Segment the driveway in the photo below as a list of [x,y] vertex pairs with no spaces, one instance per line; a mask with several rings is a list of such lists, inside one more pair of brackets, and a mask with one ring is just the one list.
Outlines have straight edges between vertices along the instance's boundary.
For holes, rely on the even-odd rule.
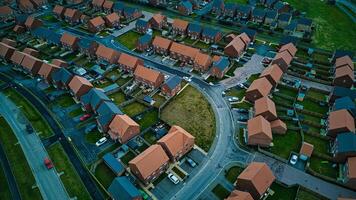
[[264,66],[261,63],[264,57],[256,54],[254,54],[249,61],[244,64],[243,67],[237,68],[234,72],[234,76],[227,79],[221,81],[222,85],[223,85],[227,88],[230,88],[235,86],[240,83],[244,83],[251,75],[260,73],[264,70]]
[[57,199],[59,196],[63,199],[70,199],[55,169],[48,170],[43,164],[43,160],[48,157],[47,152],[38,136],[35,134],[27,134],[26,128],[27,120],[16,106],[5,96],[0,92],[0,102],[2,102],[0,106],[0,112],[9,124],[13,130],[21,146],[26,158],[35,178],[37,185],[39,188],[43,199]]

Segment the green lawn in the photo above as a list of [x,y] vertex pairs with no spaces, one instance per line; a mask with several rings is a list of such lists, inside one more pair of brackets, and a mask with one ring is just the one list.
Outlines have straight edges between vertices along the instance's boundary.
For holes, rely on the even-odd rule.
[[155,110],[152,110],[146,113],[142,116],[141,120],[138,120],[138,124],[140,125],[141,129],[142,130],[143,130],[153,125],[159,120],[158,115],[158,110],[154,109]]
[[228,96],[232,96],[237,97],[241,100],[245,95],[246,89],[241,89],[231,88],[230,90],[226,92],[227,97]]
[[281,93],[281,94],[295,98],[296,98],[296,97],[298,93],[298,91],[293,88],[287,87],[288,86],[278,85],[278,88],[279,92],[277,93]]
[[131,80],[131,77],[128,77],[124,78],[120,77],[116,82],[119,86],[121,86],[127,83],[127,82]]
[[274,182],[271,186],[270,189],[274,191],[275,193],[271,196],[268,197],[267,200],[295,200],[296,195],[298,188],[298,186],[291,187],[289,188],[282,185],[278,183]]
[[153,144],[157,141],[157,139],[152,131],[151,130],[147,132],[143,135],[143,137],[148,143]]
[[108,188],[113,180],[116,176],[108,166],[103,162],[98,165],[97,166],[95,170],[95,176],[99,181],[105,188]]
[[120,159],[122,162],[123,163],[126,165],[128,165],[129,161],[130,161],[137,156],[133,153],[134,152],[129,151],[125,154],[126,155],[120,158]]
[[286,134],[284,135],[273,134],[273,142],[274,146],[269,149],[269,151],[283,158],[288,159],[290,154],[293,150],[295,152],[299,152],[299,151],[301,144],[302,141],[301,136],[298,132],[294,131],[288,130]]
[[142,35],[138,33],[133,31],[130,31],[116,38],[115,40],[120,43],[127,47],[127,48],[131,50],[135,48],[136,48],[136,43],[138,39],[138,38]]
[[326,94],[319,92],[318,91],[309,89],[307,92],[306,96],[311,97],[312,97],[321,101],[325,101],[325,96],[327,96]]
[[288,2],[295,8],[302,12],[306,12],[306,16],[312,19],[314,24],[316,24],[316,30],[313,39],[312,43],[316,45],[317,47],[331,50],[340,49],[350,50],[355,51],[356,49],[356,32],[355,25],[349,17],[340,10],[337,6],[329,5],[324,1],[318,0],[311,1],[309,0],[285,0]]
[[[37,188],[32,190],[32,186],[36,184],[32,171],[26,160],[25,156],[20,145],[16,137],[11,128],[8,124],[4,118],[0,117],[0,140],[4,149],[5,153],[6,154],[17,183],[21,197],[26,200],[35,199],[42,199],[40,192]],[[3,179],[0,179],[1,184]],[[4,191],[4,196],[6,196],[6,194]],[[1,185],[1,189],[3,188],[2,184]],[[2,193],[3,193],[2,189],[0,193]],[[7,182],[5,180],[6,184],[7,186]],[[3,195],[1,194],[0,197]]]
[[0,194],[0,199],[10,199],[12,198],[11,193],[9,189],[9,186],[4,173],[3,169],[0,164],[0,187],[1,185]]
[[232,104],[232,108],[238,108],[245,109],[249,109],[254,106],[252,105],[254,104],[252,104],[248,102],[244,101],[244,102],[236,104]]
[[87,142],[94,144],[101,138],[103,137],[103,133],[101,133],[96,129],[93,130],[93,131],[87,134],[85,134],[85,138]]
[[59,142],[46,149],[58,173],[63,172],[65,173],[60,176],[60,177],[70,197],[76,197],[79,199],[90,199],[89,193],[87,191],[79,176],[76,172],[69,159],[63,149]]
[[247,82],[251,84],[253,81],[259,78],[260,74],[253,74],[248,78]]
[[155,101],[154,106],[158,108],[159,107],[166,101],[166,98],[158,94],[155,94],[153,97],[153,98]]
[[142,112],[146,109],[146,106],[142,104],[137,102],[134,102],[124,107],[123,108],[123,112],[131,117],[132,117]]
[[234,183],[239,175],[244,169],[242,167],[238,166],[234,166],[230,168],[229,169],[225,174],[225,177],[229,182]]
[[215,116],[213,111],[209,103],[201,93],[197,90],[191,86],[188,86],[177,96],[172,99],[161,112],[161,119],[171,125],[178,125],[180,126],[192,134],[195,138],[196,144],[206,151],[208,151],[215,137]]
[[324,140],[307,134],[304,134],[304,141],[310,143],[314,145],[314,151],[315,151],[322,154],[329,155],[328,150],[329,146],[329,142],[328,140]]
[[15,90],[10,89],[6,89],[4,93],[13,101],[13,103],[17,105],[25,116],[27,118],[41,138],[46,138],[52,135],[53,135],[52,131],[46,121],[43,119],[41,114],[31,105],[22,95],[18,94]]
[[312,156],[310,160],[310,165],[309,167],[314,171],[322,175],[327,176],[331,178],[336,179],[337,178],[339,169],[336,167],[335,169],[332,165],[334,164],[332,163],[317,157],[313,156]]
[[120,105],[121,103],[125,102],[126,98],[125,100],[125,94],[123,92],[117,91],[119,92],[116,92],[110,95],[109,96],[110,99],[114,99],[113,100],[116,105]]
[[77,117],[77,116],[85,114],[84,113],[84,112],[80,107],[76,109],[75,109],[70,112],[69,111],[69,116],[73,118],[73,117]]
[[212,192],[215,194],[218,199],[222,200],[226,198],[230,195],[230,193],[226,188],[225,189],[222,185],[218,184],[213,188]]
[[303,105],[305,110],[310,110],[308,111],[316,112],[322,114],[326,114],[328,110],[328,107],[326,106],[320,106],[319,104],[307,99],[303,99],[305,100],[299,103],[299,104]]
[[302,187],[301,186],[297,194],[296,200],[325,200],[327,199],[317,194]]
[[66,95],[63,95],[58,98],[57,98],[55,102],[62,107],[68,107],[75,104],[74,100],[73,99],[69,94],[64,94]]

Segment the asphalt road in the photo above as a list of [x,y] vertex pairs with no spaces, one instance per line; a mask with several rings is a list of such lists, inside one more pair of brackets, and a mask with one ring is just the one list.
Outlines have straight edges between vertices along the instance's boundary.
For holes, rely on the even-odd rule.
[[45,199],[57,199],[59,196],[63,199],[70,199],[55,169],[48,170],[43,163],[44,159],[48,157],[47,152],[42,144],[41,140],[39,138],[36,134],[27,134],[26,127],[27,121],[21,112],[10,100],[0,93],[0,102],[2,102],[0,106],[0,112],[9,124],[10,125],[20,144],[25,155],[27,161],[32,171],[39,189],[44,200]]
[[59,125],[50,113],[45,105],[31,93],[25,89],[20,85],[12,81],[12,79],[0,73],[0,80],[10,83],[11,81],[16,87],[16,91],[23,95],[42,115],[52,129],[55,135],[59,136],[59,141],[71,162],[74,167],[81,178],[87,190],[93,199],[97,200],[104,199],[99,189],[96,185],[90,174],[87,170],[82,164],[80,159],[71,145],[64,135],[63,131]]
[[0,162],[6,178],[8,183],[9,189],[11,193],[12,199],[17,200],[21,200],[21,198],[16,181],[11,169],[10,165],[3,148],[0,141]]

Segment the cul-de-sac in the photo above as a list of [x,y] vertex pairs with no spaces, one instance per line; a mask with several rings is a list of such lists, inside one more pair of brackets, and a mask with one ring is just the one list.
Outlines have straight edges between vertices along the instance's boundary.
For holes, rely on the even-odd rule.
[[0,200],[356,200],[356,86],[354,64],[356,60],[356,0],[0,0]]

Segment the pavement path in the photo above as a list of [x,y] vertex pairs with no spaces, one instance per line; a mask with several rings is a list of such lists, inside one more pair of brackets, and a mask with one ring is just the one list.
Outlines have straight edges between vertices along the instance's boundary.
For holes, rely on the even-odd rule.
[[333,87],[331,86],[326,85],[311,81],[303,79],[290,75],[286,73],[283,75],[283,79],[285,79],[291,81],[301,81],[301,84],[305,86],[314,88],[325,91],[330,92],[332,91]]
[[5,96],[0,93],[0,102],[2,102],[0,106],[0,112],[9,124],[13,130],[22,148],[28,163],[32,171],[40,191],[43,199],[57,199],[59,196],[63,199],[70,199],[55,169],[48,170],[43,163],[44,159],[48,157],[47,152],[38,136],[35,134],[27,134],[26,127],[27,121],[19,109]]
[[3,148],[0,141],[0,162],[6,178],[8,183],[9,189],[11,193],[12,199],[17,200],[21,200],[21,198],[18,187],[16,181],[16,180],[12,172],[10,165]]
[[222,80],[221,82],[225,87],[226,88],[230,88],[242,83],[246,82],[251,75],[261,73],[264,69],[263,65],[261,63],[264,57],[256,54],[254,54],[249,61],[244,64],[243,67],[241,67],[237,68],[234,72],[234,76],[227,79]]

